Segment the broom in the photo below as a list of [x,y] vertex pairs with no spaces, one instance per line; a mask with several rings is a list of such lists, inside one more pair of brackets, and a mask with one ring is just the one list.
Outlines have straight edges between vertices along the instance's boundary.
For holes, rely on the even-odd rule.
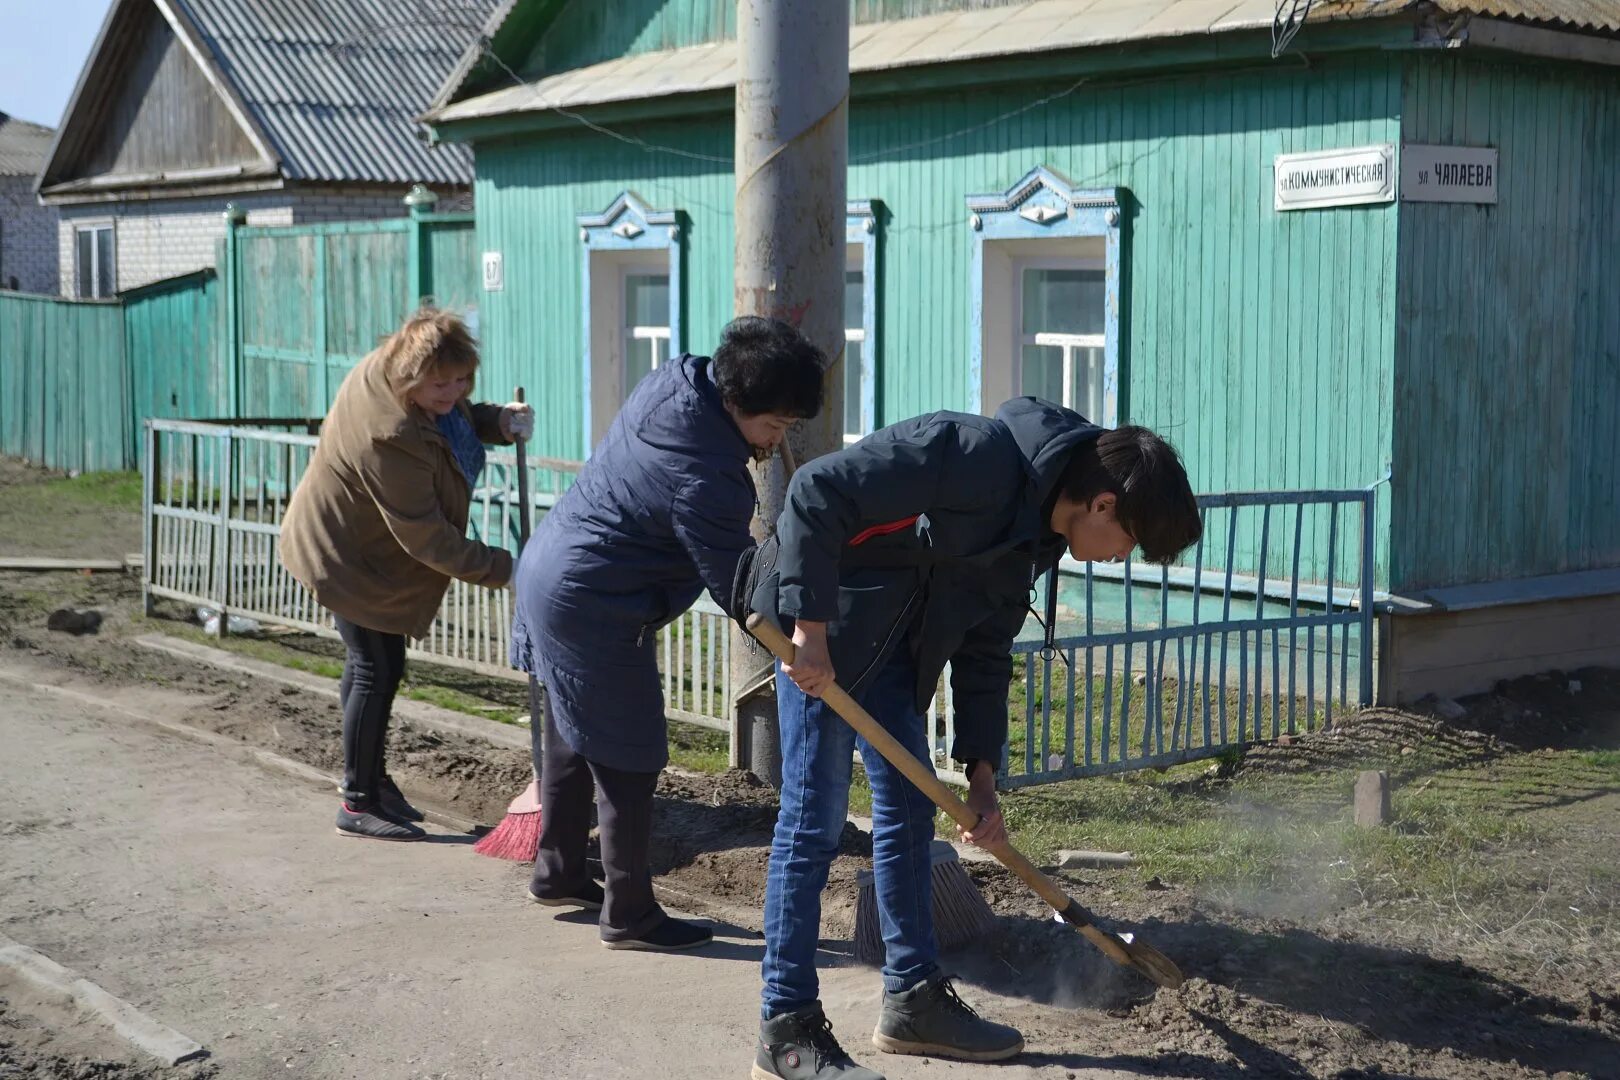
[[[994,925],[994,915],[961,864],[956,848],[948,841],[934,840],[931,851],[932,912],[936,941],[941,951],[947,951],[967,944],[990,931]],[[865,963],[881,965],[886,955],[876,903],[873,871],[862,870],[857,875],[858,892],[854,937],[855,958]]]
[[[501,822],[473,846],[474,852],[490,857],[522,862],[533,862],[537,856],[541,827],[538,772],[528,786],[509,805]],[[515,445],[519,509],[519,556],[529,537],[531,525],[525,440],[517,438]],[[536,676],[531,672],[528,679],[529,721],[531,728],[531,760],[538,769],[538,749],[543,736],[539,686]],[[525,402],[524,389],[520,386],[515,389],[514,398],[519,404]]]

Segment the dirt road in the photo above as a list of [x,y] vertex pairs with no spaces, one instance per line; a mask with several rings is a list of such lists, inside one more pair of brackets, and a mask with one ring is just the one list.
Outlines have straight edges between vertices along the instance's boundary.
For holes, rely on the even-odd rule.
[[[185,704],[173,692],[149,687],[92,707],[83,695],[110,696],[63,673],[8,659],[0,668],[0,745],[6,748],[0,812],[5,857],[0,866],[0,928],[206,1045],[221,1077],[717,1077],[746,1075],[754,1029],[760,943],[746,931],[719,928],[720,944],[703,954],[669,957],[605,952],[590,921],[553,915],[520,901],[525,869],[472,856],[465,837],[440,834],[418,845],[372,844],[338,838],[330,831],[331,794],[260,769],[231,753],[153,729],[130,714],[178,715]],[[830,971],[824,989],[830,1015],[850,1046],[860,1046],[874,1016],[878,981],[868,969],[845,967]],[[997,1077],[1124,1077],[1070,1054],[993,1070]],[[894,1078],[984,1075],[982,1068],[884,1057],[863,1055]],[[996,1013],[1017,1022],[1019,1003],[997,1001]],[[61,683],[71,696],[39,687]]]

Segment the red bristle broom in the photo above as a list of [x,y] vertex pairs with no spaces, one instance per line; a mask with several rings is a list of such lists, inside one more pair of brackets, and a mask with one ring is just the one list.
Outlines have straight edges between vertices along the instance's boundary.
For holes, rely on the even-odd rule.
[[[475,852],[490,857],[522,862],[533,862],[537,856],[541,826],[541,808],[539,798],[539,781],[537,776],[509,805],[501,823],[472,846]],[[517,438],[515,445],[519,506],[519,555],[529,539],[531,520],[525,441]],[[529,714],[532,747],[538,749],[543,734],[539,726],[543,724],[538,679],[530,672],[528,682]],[[515,388],[515,401],[524,403],[524,388]]]

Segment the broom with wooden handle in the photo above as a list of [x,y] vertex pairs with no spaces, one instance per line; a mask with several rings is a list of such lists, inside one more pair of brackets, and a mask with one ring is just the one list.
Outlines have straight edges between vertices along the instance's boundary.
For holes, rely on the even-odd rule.
[[[1114,962],[1134,969],[1162,987],[1177,988],[1185,979],[1177,966],[1156,949],[1129,936],[1118,935],[1094,925],[1091,914],[1008,842],[987,848],[993,856],[1035,891],[1055,912]],[[961,827],[969,831],[979,825],[980,817],[888,732],[835,681],[824,690],[821,699]],[[791,665],[796,652],[793,644],[780,630],[756,613],[748,617],[747,629],[784,663]]]
[[[532,862],[537,856],[541,827],[538,775],[510,804],[502,821],[474,845],[473,850],[479,854],[513,861]],[[531,519],[525,439],[515,439],[515,446],[519,512],[519,555],[529,539]],[[528,679],[529,720],[532,744],[538,748],[541,735],[540,726],[543,722],[538,679],[531,672]],[[514,401],[525,403],[524,389],[520,386],[514,390]]]

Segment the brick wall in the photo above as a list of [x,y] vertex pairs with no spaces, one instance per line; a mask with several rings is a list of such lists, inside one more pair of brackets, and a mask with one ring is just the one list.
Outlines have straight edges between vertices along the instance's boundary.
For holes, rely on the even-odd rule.
[[248,224],[269,226],[397,217],[406,215],[403,186],[399,191],[354,192],[336,188],[309,188],[235,196],[64,206],[58,231],[62,295],[75,295],[74,257],[75,229],[88,225],[113,223],[117,287],[121,291],[214,265],[216,242],[224,236],[224,207],[229,201],[246,211]]
[[0,176],[0,287],[9,287],[12,277],[17,278],[17,288],[23,292],[52,295],[58,293],[58,263],[57,208],[39,205],[33,189],[35,178],[28,176]]

